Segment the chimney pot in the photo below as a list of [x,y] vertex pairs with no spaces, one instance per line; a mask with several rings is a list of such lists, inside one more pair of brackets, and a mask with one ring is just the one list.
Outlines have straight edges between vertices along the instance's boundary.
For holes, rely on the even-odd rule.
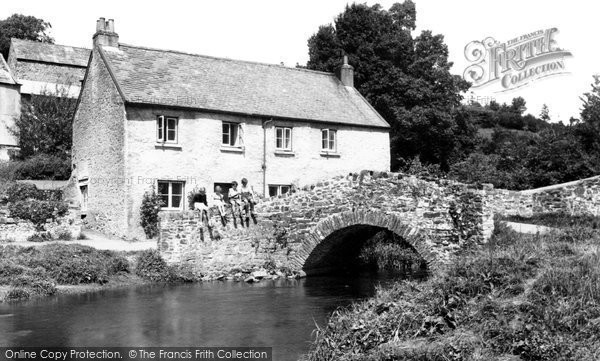
[[103,46],[118,47],[119,43],[119,38],[118,34],[114,30],[114,20],[110,18],[107,22],[104,17],[100,17],[97,21],[97,27],[96,32],[93,37],[94,46],[101,45]]

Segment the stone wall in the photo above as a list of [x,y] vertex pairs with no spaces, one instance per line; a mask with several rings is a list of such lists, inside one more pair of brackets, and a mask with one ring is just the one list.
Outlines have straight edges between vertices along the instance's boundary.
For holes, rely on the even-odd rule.
[[267,260],[274,261],[277,265],[299,271],[308,265],[315,266],[326,259],[327,254],[344,247],[343,242],[350,242],[343,231],[357,226],[364,236],[383,229],[391,230],[402,237],[415,248],[432,268],[444,262],[457,250],[466,244],[483,243],[489,238],[493,229],[493,213],[486,206],[483,191],[463,184],[443,180],[427,181],[394,173],[364,171],[351,177],[340,176],[327,181],[307,186],[299,192],[286,196],[266,200],[257,205],[257,225],[252,224],[247,228],[234,228],[231,222],[224,227],[213,217],[214,226],[210,229],[200,223],[197,216],[192,212],[161,214],[159,249],[169,263],[186,263],[194,265],[200,272],[208,274],[233,268],[260,266]]
[[[31,236],[37,232],[32,222],[11,217],[7,206],[0,206],[0,240],[5,241],[11,241],[18,242],[25,241]],[[52,238],[56,239],[67,234],[74,240],[81,234],[81,221],[78,209],[71,208],[66,215],[52,222],[45,223],[45,230],[49,232]]]
[[495,213],[502,215],[517,215],[528,217],[535,214],[548,213],[563,213],[573,215],[589,215],[598,216],[600,213],[600,176],[597,176],[576,181],[534,189],[521,191],[510,191],[501,189],[495,190],[491,185],[486,185],[485,189],[486,195],[486,201]]

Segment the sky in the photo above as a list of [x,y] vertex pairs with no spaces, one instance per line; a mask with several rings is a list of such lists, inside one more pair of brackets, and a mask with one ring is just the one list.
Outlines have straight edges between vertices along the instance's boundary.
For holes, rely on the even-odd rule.
[[[91,48],[96,20],[100,17],[115,19],[115,29],[123,43],[222,57],[294,66],[298,63],[305,64],[308,59],[307,39],[322,25],[331,23],[349,2],[345,0],[246,0],[196,1],[174,0],[165,1],[109,0],[95,1],[53,0],[0,0],[0,20],[17,12],[42,18],[52,24],[51,34],[59,44]],[[415,0],[417,8],[417,27],[415,36],[425,29],[444,36],[453,65],[452,72],[461,76],[469,63],[465,58],[464,49],[469,42],[491,37],[501,42],[541,29],[558,28],[555,40],[559,47],[571,52],[572,56],[564,60],[566,74],[547,77],[511,91],[498,93],[491,87],[475,89],[473,95],[483,97],[492,97],[499,102],[510,102],[513,97],[522,96],[527,102],[527,112],[538,116],[543,104],[548,104],[552,121],[567,121],[571,116],[579,117],[581,105],[580,96],[591,89],[592,75],[600,73],[600,47],[596,45],[597,21],[600,3],[587,0],[556,1],[526,0],[483,1],[467,0]],[[378,3],[387,9],[396,1],[359,1],[370,5]]]

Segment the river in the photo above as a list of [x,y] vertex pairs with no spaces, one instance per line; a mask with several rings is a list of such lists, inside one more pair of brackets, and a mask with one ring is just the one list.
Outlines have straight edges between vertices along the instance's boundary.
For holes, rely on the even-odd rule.
[[11,346],[231,346],[273,347],[274,361],[296,360],[309,350],[315,325],[324,325],[328,317],[336,308],[346,306],[353,301],[372,296],[377,285],[392,282],[390,274],[362,273],[354,276],[315,277],[293,280],[268,280],[253,284],[241,282],[211,282],[177,285],[154,285],[123,289],[114,289],[84,294],[64,295],[12,304],[0,304],[0,345]]

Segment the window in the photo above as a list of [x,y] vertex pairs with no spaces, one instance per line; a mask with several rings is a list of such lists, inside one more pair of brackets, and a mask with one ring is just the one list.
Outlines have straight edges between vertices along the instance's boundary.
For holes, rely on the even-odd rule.
[[163,143],[177,143],[178,129],[178,119],[174,117],[159,116],[157,120],[157,141]]
[[242,147],[242,129],[241,124],[235,123],[231,123],[223,122],[222,127],[222,145],[226,146],[237,147]]
[[291,187],[290,185],[269,185],[269,196],[272,197],[278,196],[290,193]]
[[80,187],[81,198],[81,202],[80,211],[83,212],[87,212],[88,198],[88,185],[86,184],[80,184],[79,189]]
[[335,130],[327,129],[323,129],[322,132],[322,149],[323,151],[332,152],[336,152],[337,150],[337,131]]
[[286,127],[275,127],[276,145],[276,150],[292,151],[292,128]]
[[183,209],[183,202],[182,202],[184,191],[184,182],[168,181],[158,181],[158,194],[162,202],[162,209],[171,210],[179,210]]

